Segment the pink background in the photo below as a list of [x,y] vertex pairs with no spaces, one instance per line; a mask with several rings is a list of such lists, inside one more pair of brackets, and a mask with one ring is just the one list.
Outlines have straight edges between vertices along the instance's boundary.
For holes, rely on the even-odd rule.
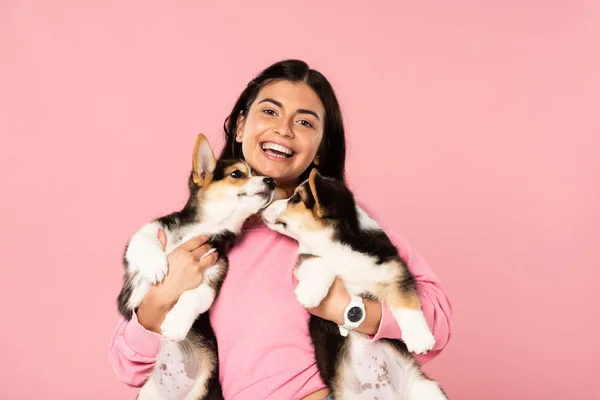
[[425,257],[445,284],[454,308],[454,336],[447,350],[425,369],[442,382],[453,399],[600,399],[598,364],[600,224],[600,3],[596,1],[437,1],[419,5],[394,2],[267,2],[45,1],[3,0],[0,4],[0,158],[2,273],[0,288],[2,306],[0,399],[133,399],[135,392],[117,380],[107,359],[108,341],[116,320],[115,300],[121,281],[120,253],[129,234],[147,219],[180,207],[186,196],[186,181],[195,134],[205,131],[219,149],[222,122],[247,81],[272,62],[289,57],[302,58],[331,78],[345,112],[349,143],[349,176],[355,190]]

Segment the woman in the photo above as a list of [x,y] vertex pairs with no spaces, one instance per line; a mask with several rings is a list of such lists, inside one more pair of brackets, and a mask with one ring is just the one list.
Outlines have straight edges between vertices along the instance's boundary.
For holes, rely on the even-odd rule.
[[[289,399],[322,400],[330,395],[319,375],[308,331],[309,313],[343,325],[343,313],[351,298],[337,280],[328,295],[317,308],[304,310],[295,299],[292,269],[296,261],[297,243],[270,230],[259,222],[247,223],[242,237],[229,255],[230,267],[219,296],[211,310],[210,317],[219,345],[220,379],[226,399]],[[322,174],[344,180],[345,158],[345,135],[340,108],[332,87],[323,75],[297,60],[288,60],[271,65],[248,84],[225,122],[226,144],[220,157],[243,157],[259,174],[275,178],[279,187],[291,194],[298,182],[305,180],[311,168],[316,167]],[[160,356],[160,327],[165,315],[184,291],[197,287],[202,281],[202,270],[215,262],[215,254],[198,263],[190,253],[204,243],[195,240],[182,245],[169,256],[169,273],[162,282],[152,288],[131,321],[120,320],[111,339],[109,357],[118,377],[130,386],[141,386]],[[450,339],[452,310],[446,295],[430,267],[406,242],[392,232],[387,231],[415,276],[424,314],[436,340],[434,350],[417,358],[423,363],[437,356]],[[369,335],[370,341],[385,338],[402,339],[401,331],[385,305],[365,299],[366,319],[356,330]],[[173,398],[183,398],[186,390],[182,389]],[[164,245],[164,232],[157,232]]]

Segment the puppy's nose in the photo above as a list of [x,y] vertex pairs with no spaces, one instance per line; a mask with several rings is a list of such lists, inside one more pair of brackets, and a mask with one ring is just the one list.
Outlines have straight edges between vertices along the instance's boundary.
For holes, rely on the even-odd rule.
[[263,182],[265,182],[271,190],[274,190],[276,186],[276,183],[274,179],[270,178],[265,178],[264,177]]

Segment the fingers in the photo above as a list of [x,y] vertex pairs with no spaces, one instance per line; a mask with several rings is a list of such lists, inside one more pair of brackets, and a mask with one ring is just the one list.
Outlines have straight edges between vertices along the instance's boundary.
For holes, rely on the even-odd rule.
[[218,252],[213,248],[206,254],[203,257],[198,263],[198,267],[202,270],[207,268],[213,265],[217,262],[218,256]]
[[158,231],[157,236],[161,244],[163,251],[166,249],[167,242],[167,238],[165,232],[161,229],[159,227]]
[[217,251],[216,248],[212,248],[210,249],[205,253],[201,256],[199,261],[203,261],[201,260],[208,256],[212,254]]
[[195,250],[201,246],[208,240],[208,236],[204,235],[200,235],[202,236],[197,236],[180,245],[179,247],[183,249],[191,252]]
[[199,247],[191,252],[195,259],[195,260],[200,261],[203,255],[204,256],[212,247],[208,244],[204,244]]
[[340,279],[336,276],[329,290],[330,295],[331,294],[338,295],[342,295],[347,294],[345,287]]
[[202,270],[215,264],[218,257],[218,253],[210,244],[206,243],[208,236],[202,234],[201,236],[197,236],[190,239],[178,247],[178,254],[186,253],[191,254],[199,270]]

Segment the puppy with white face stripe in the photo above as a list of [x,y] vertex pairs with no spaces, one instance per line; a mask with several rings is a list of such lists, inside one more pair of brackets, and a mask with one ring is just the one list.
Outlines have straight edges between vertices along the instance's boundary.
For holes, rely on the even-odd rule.
[[[193,168],[189,177],[189,199],[182,210],[156,219],[140,228],[129,240],[124,255],[125,276],[124,283],[118,298],[118,307],[121,314],[129,320],[152,286],[162,281],[168,270],[167,256],[180,245],[199,235],[208,236],[213,249],[201,257],[206,258],[213,250],[218,252],[216,263],[204,270],[203,282],[195,289],[184,292],[174,306],[167,314],[161,326],[162,335],[166,340],[163,346],[171,346],[174,353],[180,354],[187,371],[197,371],[197,376],[193,376],[194,387],[186,399],[222,399],[218,376],[217,343],[207,313],[217,296],[227,272],[228,264],[226,252],[241,231],[244,222],[271,202],[275,193],[275,180],[262,176],[253,176],[251,168],[242,160],[216,160],[211,147],[205,136],[200,134],[197,138],[193,154]],[[154,372],[142,388],[138,396],[140,400],[161,398],[159,372],[160,365],[156,365]],[[157,236],[159,228],[166,234],[167,244],[164,250]]]
[[[414,278],[393,244],[378,224],[356,205],[353,195],[343,183],[322,176],[314,168],[308,180],[299,185],[289,199],[275,201],[263,211],[263,219],[270,228],[298,241],[300,257],[294,271],[298,284],[295,291],[298,301],[306,308],[317,307],[326,296],[337,275],[354,300],[348,307],[345,327],[312,315],[310,321],[310,334],[315,348],[316,360],[322,378],[336,399],[358,399],[353,380],[353,367],[359,364],[367,346],[379,346],[402,376],[396,376],[395,398],[414,400],[441,400],[447,398],[440,386],[421,371],[412,353],[425,353],[433,348],[435,341],[422,312]],[[367,341],[363,334],[353,331],[364,318],[364,308],[360,309],[361,297],[385,302],[400,326],[403,340],[381,339],[374,343]]]

